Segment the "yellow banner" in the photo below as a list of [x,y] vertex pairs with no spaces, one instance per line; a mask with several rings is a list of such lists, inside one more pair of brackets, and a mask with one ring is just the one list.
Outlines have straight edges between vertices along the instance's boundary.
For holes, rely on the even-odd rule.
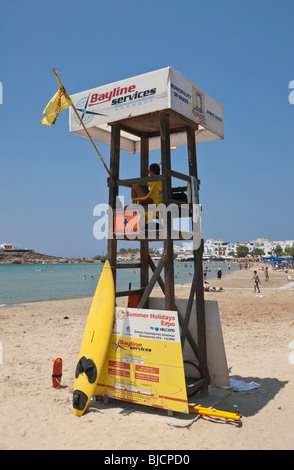
[[181,345],[180,340],[177,312],[121,308],[116,308],[115,322],[106,359],[95,391],[96,395],[108,396],[122,400],[174,411],[189,413],[187,398]]

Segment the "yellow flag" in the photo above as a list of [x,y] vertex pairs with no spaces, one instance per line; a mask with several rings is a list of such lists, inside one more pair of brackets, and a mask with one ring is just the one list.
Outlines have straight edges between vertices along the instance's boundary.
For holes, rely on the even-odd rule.
[[41,122],[41,124],[46,124],[52,127],[56,120],[59,113],[73,104],[71,100],[64,87],[60,85],[59,89],[47,105],[43,112],[46,116]]

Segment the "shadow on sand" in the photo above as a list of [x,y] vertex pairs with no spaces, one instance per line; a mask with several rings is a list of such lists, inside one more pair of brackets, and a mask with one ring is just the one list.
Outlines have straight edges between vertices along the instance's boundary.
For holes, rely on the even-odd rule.
[[254,377],[241,377],[234,374],[234,378],[249,383],[254,383],[259,385],[259,388],[252,390],[235,392],[230,390],[230,396],[224,400],[223,405],[227,406],[230,404],[236,409],[238,409],[242,416],[247,417],[255,415],[261,410],[272,400],[276,397],[280,390],[284,388],[289,381],[281,381],[275,378],[269,377],[264,378]]
[[[248,417],[253,416],[265,407],[270,401],[274,399],[277,395],[286,385],[289,381],[281,381],[275,378],[243,377],[234,375],[235,380],[240,380],[244,382],[258,384],[260,388],[246,391],[235,391],[215,386],[209,386],[209,395],[202,398],[198,393],[188,399],[189,403],[207,408],[211,407],[223,411],[234,413],[238,410],[242,417]],[[133,403],[125,402],[121,400],[110,399],[102,400],[96,401],[91,401],[86,413],[95,412],[110,414],[128,415],[134,413],[139,413],[152,415],[158,419],[164,419],[167,424],[177,427],[189,427],[198,419],[197,415],[174,412],[169,416],[168,411]],[[217,419],[206,417],[204,418],[219,422],[227,422],[223,419]],[[231,421],[231,424],[242,425],[241,423]]]

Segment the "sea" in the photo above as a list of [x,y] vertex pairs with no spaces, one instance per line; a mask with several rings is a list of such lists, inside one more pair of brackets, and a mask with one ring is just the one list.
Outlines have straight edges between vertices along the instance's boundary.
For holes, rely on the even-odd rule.
[[[0,307],[10,304],[14,304],[56,300],[86,297],[93,297],[103,268],[103,263],[67,263],[65,264],[39,264],[35,265],[31,264],[0,265]],[[130,286],[135,289],[140,287],[140,269],[122,269],[117,271],[117,291],[127,290]],[[174,261],[174,268],[175,284],[190,284],[193,276],[193,263],[189,261],[183,262]],[[228,274],[228,263],[203,262],[203,266],[211,270],[207,274],[207,281],[216,279],[216,270],[220,265],[223,275]],[[230,270],[232,271],[238,268],[238,264],[230,264]],[[150,278],[153,275],[150,269]],[[162,271],[162,278],[164,274]]]

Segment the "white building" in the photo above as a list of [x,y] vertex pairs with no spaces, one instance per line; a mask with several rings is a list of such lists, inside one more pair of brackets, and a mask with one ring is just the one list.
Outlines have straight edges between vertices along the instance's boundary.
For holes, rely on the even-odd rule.
[[12,249],[15,247],[12,244],[8,243],[2,243],[4,244],[0,244],[0,250],[7,250]]
[[223,251],[222,247],[226,245],[224,245],[224,240],[218,240],[208,239],[204,244],[204,255],[207,256],[213,256],[218,255],[218,253]]
[[207,239],[204,245],[204,256],[220,256],[227,257],[231,253],[237,254],[237,248],[240,244],[248,247],[249,251],[249,256],[256,247],[263,250],[265,256],[269,255],[273,253],[277,245],[280,245],[283,251],[287,248],[291,248],[294,244],[294,240],[276,241],[270,241],[265,238],[258,238],[255,240],[240,242],[224,242],[224,240],[219,240]]
[[[265,238],[256,238],[258,239],[242,242],[226,242],[221,239],[217,240],[207,239],[204,244],[204,250],[203,257],[208,258],[216,256],[220,256],[225,258],[231,256],[230,253],[237,254],[237,248],[241,245],[247,246],[249,250],[249,256],[256,247],[264,251],[264,256],[268,256],[273,253],[276,246],[279,244],[284,252],[286,248],[291,248],[294,244],[294,240],[276,241],[270,241]],[[182,245],[174,245],[174,253],[176,253],[179,260],[184,260],[192,256],[193,256],[193,247],[192,242],[187,242]],[[163,250],[163,246],[155,250],[161,257]]]

